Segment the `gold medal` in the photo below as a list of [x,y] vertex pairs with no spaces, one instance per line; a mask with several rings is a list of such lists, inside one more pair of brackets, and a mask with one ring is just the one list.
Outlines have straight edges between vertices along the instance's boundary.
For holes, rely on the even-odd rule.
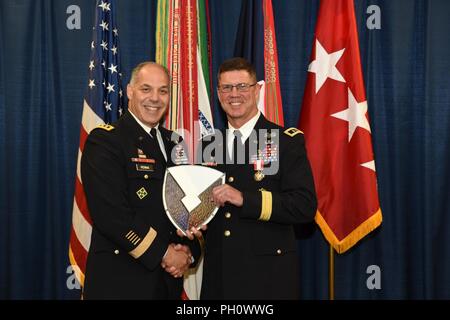
[[254,175],[255,182],[256,181],[260,181],[264,178],[264,174],[260,171],[257,171]]

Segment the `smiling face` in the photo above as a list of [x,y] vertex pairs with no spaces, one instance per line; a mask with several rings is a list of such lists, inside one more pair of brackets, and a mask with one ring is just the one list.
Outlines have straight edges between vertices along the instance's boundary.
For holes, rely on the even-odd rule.
[[224,85],[234,85],[243,83],[253,85],[256,81],[255,77],[253,77],[245,70],[234,70],[221,73],[219,77],[218,90],[218,96],[222,106],[227,115],[227,119],[234,128],[239,128],[256,115],[258,111],[257,104],[259,97],[260,85],[257,84],[248,88],[248,91],[244,92],[240,91],[235,87],[232,88],[231,92],[224,93],[219,89]]
[[141,121],[146,125],[150,127],[156,126],[164,115],[168,108],[170,95],[169,89],[170,91],[169,77],[163,68],[157,64],[145,64],[135,75],[127,86],[127,94],[129,101],[129,110]]

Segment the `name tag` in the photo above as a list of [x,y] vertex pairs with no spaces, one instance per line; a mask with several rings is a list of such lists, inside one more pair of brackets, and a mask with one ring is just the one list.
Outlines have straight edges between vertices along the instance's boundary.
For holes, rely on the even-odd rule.
[[154,171],[154,164],[150,164],[144,163],[146,164],[141,163],[137,163],[139,164],[136,164],[136,170],[139,171],[145,171],[149,172],[150,171]]

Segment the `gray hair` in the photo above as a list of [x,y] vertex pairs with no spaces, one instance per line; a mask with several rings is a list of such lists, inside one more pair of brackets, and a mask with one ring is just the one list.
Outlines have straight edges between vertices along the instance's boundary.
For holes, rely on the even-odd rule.
[[168,77],[170,83],[170,74],[167,68],[164,66],[160,64],[153,61],[146,61],[140,63],[132,70],[131,77],[129,83],[133,85],[136,80],[137,74],[145,67],[149,65],[154,65],[160,68],[165,72]]

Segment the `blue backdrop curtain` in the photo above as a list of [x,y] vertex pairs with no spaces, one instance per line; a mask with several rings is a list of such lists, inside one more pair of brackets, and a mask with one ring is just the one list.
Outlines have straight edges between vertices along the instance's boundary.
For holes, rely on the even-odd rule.
[[[377,168],[380,200],[384,220],[382,226],[347,253],[336,257],[336,299],[450,299],[450,210],[447,202],[450,197],[450,40],[450,2],[417,0],[355,0],[355,6]],[[70,299],[79,297],[79,290],[70,290],[66,287],[68,260],[67,255],[83,94],[87,84],[87,73],[93,18],[94,0],[1,0],[0,5],[0,299]],[[286,126],[296,126],[301,105],[319,1],[273,1],[279,58],[281,88]],[[154,30],[156,15],[156,1],[138,0],[131,1],[119,0],[117,9],[122,63],[126,84],[132,66],[143,60],[154,59]],[[328,295],[328,246],[317,227],[310,226],[301,232],[299,251],[302,299],[326,299]],[[214,1],[210,2],[212,33],[213,83],[219,63],[233,55],[241,5],[241,0]],[[67,9],[71,5],[78,5],[81,11],[81,29],[70,30],[66,27]],[[381,29],[369,30],[366,25],[369,5],[378,5],[381,11]],[[379,266],[381,274],[381,289],[369,290],[366,283],[368,277],[367,268],[372,265]],[[215,95],[213,112],[216,126],[222,127],[225,122]]]

